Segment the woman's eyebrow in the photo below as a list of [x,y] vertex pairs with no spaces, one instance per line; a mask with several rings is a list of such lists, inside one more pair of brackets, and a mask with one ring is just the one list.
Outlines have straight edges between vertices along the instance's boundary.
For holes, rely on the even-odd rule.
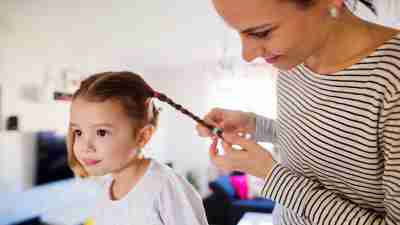
[[252,33],[259,30],[264,29],[268,27],[271,27],[271,24],[267,24],[269,23],[265,24],[259,26],[248,28],[240,32],[243,33]]

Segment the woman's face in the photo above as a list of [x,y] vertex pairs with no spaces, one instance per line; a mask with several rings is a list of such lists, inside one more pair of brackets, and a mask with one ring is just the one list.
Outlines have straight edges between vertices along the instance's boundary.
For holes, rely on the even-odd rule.
[[259,57],[264,58],[266,62],[272,64],[279,69],[287,70],[306,61],[309,57],[318,52],[324,45],[329,33],[329,24],[333,19],[329,15],[330,0],[322,0],[318,1],[310,7],[306,8],[301,6],[292,0],[212,0],[217,11],[227,24],[238,32],[241,38],[242,44],[242,53],[243,57],[247,62]]

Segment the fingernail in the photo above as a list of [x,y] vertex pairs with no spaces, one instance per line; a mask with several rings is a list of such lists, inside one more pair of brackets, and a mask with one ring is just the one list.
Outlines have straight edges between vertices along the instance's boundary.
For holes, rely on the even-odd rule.
[[218,141],[215,139],[213,139],[213,143],[212,141],[210,148],[213,149],[217,148]]

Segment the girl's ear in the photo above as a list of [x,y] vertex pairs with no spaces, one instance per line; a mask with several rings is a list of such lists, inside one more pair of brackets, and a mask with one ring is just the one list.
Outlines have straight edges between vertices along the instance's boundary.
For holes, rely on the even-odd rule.
[[148,143],[155,131],[155,127],[154,126],[149,124],[144,127],[137,133],[136,140],[137,147],[141,149]]

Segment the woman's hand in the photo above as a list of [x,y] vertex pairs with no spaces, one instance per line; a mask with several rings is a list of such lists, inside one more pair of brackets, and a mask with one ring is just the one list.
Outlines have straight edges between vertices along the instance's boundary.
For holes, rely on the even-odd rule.
[[[275,163],[270,152],[265,149],[255,142],[244,137],[238,135],[224,134],[223,136],[224,140],[223,145],[224,150],[224,154],[220,155],[218,153],[217,146],[219,139],[217,138],[213,138],[213,142],[210,147],[209,152],[211,160],[218,168],[225,170],[231,171],[233,170],[245,172],[254,176],[264,179],[268,176],[271,170]],[[238,146],[242,149],[238,150],[235,146]]]
[[[216,127],[223,129],[224,133],[230,134],[243,133],[254,133],[256,128],[255,121],[255,116],[253,113],[249,113],[241,111],[231,110],[218,108],[214,108],[204,117],[204,121]],[[196,127],[199,136],[204,137],[211,137],[212,135],[209,129],[199,124]]]

